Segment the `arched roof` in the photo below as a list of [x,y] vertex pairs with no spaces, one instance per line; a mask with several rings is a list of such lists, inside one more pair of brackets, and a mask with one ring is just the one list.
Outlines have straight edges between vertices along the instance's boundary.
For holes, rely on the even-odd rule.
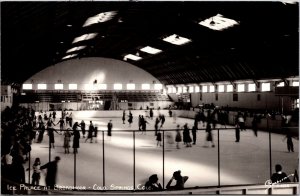
[[70,84],[78,84],[80,89],[84,89],[84,84],[92,84],[96,82],[98,84],[107,84],[110,89],[114,83],[119,83],[123,84],[131,83],[138,84],[138,88],[142,84],[146,83],[147,84],[160,83],[156,78],[144,70],[133,65],[129,63],[118,60],[106,58],[94,57],[89,57],[91,58],[74,59],[66,61],[50,66],[28,78],[24,83],[31,83],[36,84],[43,83],[52,85],[57,83]]

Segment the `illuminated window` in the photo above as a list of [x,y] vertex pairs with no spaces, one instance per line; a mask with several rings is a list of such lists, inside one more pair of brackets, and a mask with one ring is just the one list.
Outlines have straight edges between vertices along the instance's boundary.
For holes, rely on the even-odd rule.
[[299,86],[299,81],[293,81],[292,84],[292,86]]
[[114,84],[114,90],[122,90],[122,84],[116,83],[118,84]]
[[162,84],[154,84],[154,89],[157,90],[161,90],[162,88]]
[[296,99],[296,107],[299,108],[299,99],[300,98]]
[[256,91],[256,87],[255,84],[248,84],[248,92],[251,92]]
[[32,84],[23,84],[22,87],[24,90],[28,90],[32,89]]
[[233,92],[233,85],[229,84],[228,86],[227,84],[227,92]]
[[167,86],[168,92],[168,93],[172,93],[173,88],[169,86],[168,88]]
[[94,90],[94,85],[92,84],[86,84],[84,85],[85,89],[86,90]]
[[189,86],[189,93],[193,93],[194,91],[194,87],[193,86]]
[[245,85],[243,84],[238,84],[237,87],[237,91],[240,92],[244,92],[245,90]]
[[195,87],[195,92],[198,93],[196,92],[200,92],[200,87],[198,86]]
[[284,82],[279,82],[281,83],[277,84],[277,87],[284,87]]
[[210,86],[209,88],[209,92],[215,92],[215,86]]
[[38,84],[38,89],[41,90],[46,90],[47,88],[47,84]]
[[69,84],[69,90],[77,90],[77,84]]
[[218,15],[209,18],[203,21],[199,22],[200,25],[210,28],[210,29],[220,31],[226,29],[235,25],[238,25],[238,22],[232,19],[226,18],[221,15],[222,14],[216,14]]
[[218,85],[218,92],[224,92],[225,90],[224,85]]
[[183,94],[184,93],[187,93],[187,87],[185,85],[182,89]]
[[156,54],[162,52],[162,50],[158,49],[148,46],[145,47],[140,49],[141,51],[151,54]]
[[177,87],[177,93],[182,93],[182,87]]
[[268,91],[270,91],[270,83],[262,83],[262,90],[263,92]]
[[107,88],[107,84],[99,84],[98,87],[99,90],[106,90]]
[[131,83],[127,84],[127,90],[135,90],[135,84]]
[[182,45],[187,43],[190,42],[191,42],[191,40],[177,35],[175,34],[172,35],[167,37],[163,39],[163,40],[172,44],[178,45]]
[[142,84],[142,90],[150,90],[150,84]]
[[208,90],[207,86],[202,86],[202,92],[208,92]]
[[127,59],[130,59],[135,61],[143,59],[142,58],[138,56],[131,54],[129,54],[125,56],[124,57],[125,62]]
[[55,84],[54,88],[57,90],[62,90],[63,88],[63,84]]
[[176,87],[172,87],[172,92],[175,93],[176,93]]

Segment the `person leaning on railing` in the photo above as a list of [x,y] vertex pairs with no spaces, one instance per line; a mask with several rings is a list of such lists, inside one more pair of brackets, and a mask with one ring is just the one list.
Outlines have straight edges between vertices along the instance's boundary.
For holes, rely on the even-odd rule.
[[[167,189],[172,190],[180,190],[184,189],[184,184],[188,179],[190,177],[186,176],[181,176],[181,171],[179,170],[174,172],[172,177],[168,183],[166,187]],[[177,183],[173,186],[170,186],[172,182],[175,178],[176,182]]]

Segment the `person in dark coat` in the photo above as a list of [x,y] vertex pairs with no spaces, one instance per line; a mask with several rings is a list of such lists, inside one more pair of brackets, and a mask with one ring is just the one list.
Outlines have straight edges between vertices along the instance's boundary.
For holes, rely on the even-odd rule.
[[47,169],[46,181],[46,185],[50,188],[53,189],[55,184],[56,184],[56,180],[57,172],[58,162],[60,161],[60,157],[58,156],[56,156],[54,161],[50,162],[49,162],[46,164],[40,167],[41,171],[43,169]]
[[149,177],[149,182],[148,180],[145,184],[145,190],[148,191],[162,191],[163,189],[160,183],[158,183],[158,179],[157,174],[154,174]]
[[83,136],[84,139],[85,137],[85,132],[86,132],[85,128],[86,126],[84,121],[82,120],[80,124],[81,129]]
[[286,134],[285,138],[284,139],[284,140],[287,139],[287,147],[289,153],[291,151],[294,152],[294,148],[293,144],[291,131],[287,128],[283,128],[283,129]]
[[110,120],[107,126],[108,130],[107,134],[108,136],[112,136],[112,134],[111,131],[112,133],[113,123],[112,125],[112,120]]
[[237,122],[235,126],[235,131],[236,141],[234,142],[239,142],[240,140],[240,126]]
[[37,142],[37,143],[41,143],[43,140],[43,138],[45,130],[45,126],[43,122],[40,122],[39,125],[39,129],[38,127],[39,131],[38,137]]
[[[212,147],[215,147],[213,140],[212,132],[211,125],[211,124],[207,122],[206,129],[207,134],[206,143],[209,142],[213,143],[212,144]],[[208,147],[208,145],[203,146],[206,147]]]
[[54,125],[55,125],[51,119],[50,117],[47,123],[47,127],[48,133],[49,138],[50,148],[55,148],[54,143],[55,143],[54,134],[54,130],[58,135],[59,133],[51,126]]
[[196,143],[196,135],[197,129],[195,125],[194,125],[192,129],[193,143],[194,146]]
[[129,122],[129,126],[130,128],[133,121],[133,116],[130,110],[129,112],[129,116],[127,117],[129,117],[128,122]]
[[23,157],[20,155],[18,155],[13,157],[11,166],[10,167],[10,171],[11,171],[9,175],[9,179],[13,181],[13,182],[20,183],[25,183],[25,170],[23,165],[24,161]]
[[77,129],[77,127],[81,127],[78,125],[78,122],[75,122],[72,128],[73,130],[73,137],[74,135],[73,140],[73,147],[72,145],[73,149],[73,153],[75,153],[73,154],[78,153],[79,143],[80,137],[80,133]]
[[153,110],[154,109],[150,108],[150,113],[149,111],[150,117],[150,119],[153,120]]
[[[167,189],[172,190],[180,190],[184,189],[184,184],[188,179],[190,177],[186,176],[181,176],[181,171],[179,170],[174,172],[172,177],[168,183],[166,187]],[[174,179],[176,180],[176,184],[173,186],[171,186],[171,184]]]
[[161,144],[162,136],[161,138],[161,133],[162,132],[158,131],[156,137],[157,142],[157,146],[162,146]]
[[190,136],[189,128],[187,124],[187,122],[184,126],[183,135],[183,140],[186,145],[186,147],[191,147],[191,144],[192,140]]
[[258,116],[256,115],[254,115],[252,122],[252,128],[254,132],[254,134],[257,138],[257,133],[258,127],[257,126],[259,119],[258,121]]
[[93,141],[93,137],[94,127],[92,121],[90,121],[89,130],[88,131],[88,135],[85,141],[85,142],[89,139],[90,139],[90,143],[94,142]]
[[175,138],[175,142],[177,142],[177,146],[176,144],[177,149],[181,148],[179,146],[179,142],[183,141],[182,140],[182,139],[179,128],[180,126],[181,125],[177,125],[176,134]]
[[161,120],[161,126],[162,128],[165,122],[165,116],[163,114],[160,116]]
[[126,118],[125,120],[125,118],[126,114],[124,109],[123,111],[123,114],[122,119],[124,125],[125,123]]
[[277,184],[283,182],[291,182],[287,175],[285,174],[287,173],[282,172],[282,166],[280,164],[276,164],[275,167],[275,171],[277,172],[272,174],[271,179],[272,183],[276,183]]

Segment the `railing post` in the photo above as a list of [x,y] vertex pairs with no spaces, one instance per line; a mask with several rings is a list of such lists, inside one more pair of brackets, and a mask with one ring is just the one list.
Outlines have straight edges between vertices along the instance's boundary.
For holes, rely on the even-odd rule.
[[134,191],[135,189],[135,131],[133,131],[133,186],[134,184],[133,189]]
[[29,165],[28,169],[29,167],[28,180],[28,184],[30,184],[30,180],[31,172],[30,173],[31,169],[31,151],[29,151],[29,158],[28,162],[29,160],[28,165]]
[[165,143],[164,134],[164,130],[162,131],[163,133],[163,139],[162,137],[163,143],[163,190],[165,186],[165,177],[164,172],[165,174],[165,167],[164,169],[165,165]]
[[[50,137],[48,137],[49,139],[49,163],[51,160],[51,146]],[[49,135],[49,130],[47,130],[48,132]]]
[[219,132],[219,128],[217,132],[218,146],[218,187],[220,187],[220,145]]
[[269,156],[270,164],[269,162],[270,168],[269,167],[270,170],[270,179],[272,175],[272,157],[271,142],[271,132],[269,128],[268,115],[267,117],[267,129],[269,133]]
[[105,157],[104,142],[104,131],[102,131],[102,146],[103,160],[103,187],[105,187]]
[[76,158],[77,150],[76,152],[74,147],[74,187],[76,187]]

